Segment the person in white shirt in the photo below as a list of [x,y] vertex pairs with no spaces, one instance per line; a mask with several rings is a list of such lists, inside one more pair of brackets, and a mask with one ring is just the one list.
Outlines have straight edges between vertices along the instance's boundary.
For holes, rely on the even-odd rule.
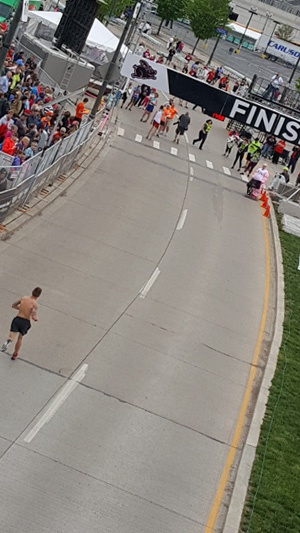
[[272,77],[270,82],[266,90],[263,94],[263,98],[268,98],[270,94],[271,95],[270,99],[273,100],[276,92],[278,91],[279,87],[283,84],[283,80],[278,72],[277,74]]
[[159,109],[155,115],[151,126],[146,138],[147,139],[151,140],[155,132],[156,130],[157,132],[159,127],[160,127],[163,114],[164,107],[162,104]]
[[167,43],[167,49],[169,50],[174,41],[174,37],[172,36],[170,36]]

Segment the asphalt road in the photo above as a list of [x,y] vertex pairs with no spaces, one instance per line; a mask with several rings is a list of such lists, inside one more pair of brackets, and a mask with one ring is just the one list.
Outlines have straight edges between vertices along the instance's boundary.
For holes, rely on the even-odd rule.
[[[258,53],[249,51],[242,49],[239,54],[229,54],[229,48],[233,45],[230,43],[221,39],[220,40],[214,56],[214,62],[218,62],[231,68],[252,79],[255,74],[268,79],[278,72],[279,72],[285,81],[288,81],[293,67],[286,67],[283,63],[273,62],[262,58]],[[176,22],[174,22],[172,31],[162,26],[162,32],[168,35],[174,34],[186,44],[193,47],[196,40],[192,31],[187,25]],[[200,41],[195,53],[204,53],[209,57],[215,44],[215,40],[209,39],[204,49],[205,42]],[[158,26],[159,20],[157,17],[151,16],[151,22],[154,28],[153,35],[155,38],[155,30]],[[300,77],[300,70],[298,69],[295,78]]]
[[[204,531],[207,518],[217,490],[237,421],[250,369],[262,312],[265,274],[265,257],[263,221],[259,205],[245,198],[245,185],[236,172],[228,173],[230,162],[220,156],[227,136],[223,124],[215,123],[203,151],[182,140],[178,147],[168,138],[155,139],[159,146],[145,139],[147,126],[139,122],[140,110],[119,111],[118,135],[67,193],[19,231],[8,242],[0,242],[0,289],[1,337],[5,339],[13,314],[10,303],[39,284],[43,289],[39,311],[39,319],[25,339],[21,358],[14,363],[5,353],[0,358],[1,429],[0,434],[0,532],[61,533],[200,533]],[[192,112],[192,125],[188,134],[191,141],[204,119],[199,112]]]

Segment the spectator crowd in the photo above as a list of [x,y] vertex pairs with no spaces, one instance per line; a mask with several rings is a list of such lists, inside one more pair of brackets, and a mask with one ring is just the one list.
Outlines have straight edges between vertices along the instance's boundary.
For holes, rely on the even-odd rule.
[[[39,79],[37,65],[34,58],[28,54],[26,58],[24,50],[16,51],[15,46],[11,45],[6,57],[0,79],[0,152],[11,156],[11,166],[19,167],[27,160],[39,152],[43,151],[76,131],[80,125],[83,116],[87,111],[84,104],[89,100],[85,99],[77,104],[76,113],[72,116],[70,111],[66,110],[62,111],[61,105],[54,102],[56,90],[48,85],[42,84]],[[6,179],[2,179],[0,171],[0,192],[9,187]]]

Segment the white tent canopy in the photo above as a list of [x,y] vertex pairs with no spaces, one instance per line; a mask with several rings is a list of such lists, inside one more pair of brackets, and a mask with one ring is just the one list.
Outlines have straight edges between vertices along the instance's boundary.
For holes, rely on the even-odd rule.
[[[259,41],[258,40],[261,36],[261,32],[256,31],[248,28],[246,31],[245,36],[255,41]],[[245,31],[245,27],[236,23],[232,23],[228,24],[229,29],[230,28],[235,32],[241,35],[243,35]]]
[[[96,18],[88,36],[86,43],[89,47],[93,47],[100,48],[108,53],[114,52],[117,47],[119,39]],[[50,11],[49,12],[43,11],[29,11],[28,15],[30,19],[27,28],[28,33],[31,33],[37,22],[41,22],[53,28],[57,28],[63,13]],[[123,44],[122,49],[122,55],[125,55],[127,51],[127,47]]]

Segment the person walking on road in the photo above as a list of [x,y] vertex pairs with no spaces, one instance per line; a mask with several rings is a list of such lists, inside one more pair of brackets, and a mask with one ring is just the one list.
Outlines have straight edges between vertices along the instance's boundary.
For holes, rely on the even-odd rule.
[[193,140],[193,145],[194,145],[198,142],[200,142],[199,149],[202,150],[204,144],[207,138],[207,136],[212,127],[213,122],[211,121],[213,120],[208,119],[200,130],[198,138]]
[[190,122],[189,112],[185,112],[187,113],[181,115],[177,123],[176,122],[177,126],[175,133],[175,137],[173,142],[179,143],[180,136],[182,136],[188,129]]
[[160,126],[163,114],[164,108],[164,107],[162,104],[159,109],[155,115],[151,126],[146,138],[147,139],[151,140],[156,130],[157,131]]
[[259,139],[258,137],[251,141],[248,147],[248,150],[246,158],[246,163],[245,168],[251,159],[255,152],[258,152],[256,151],[260,150],[260,144]]
[[31,326],[31,319],[37,322],[37,298],[41,295],[42,291],[41,287],[36,287],[32,292],[31,296],[25,296],[12,304],[12,308],[18,310],[18,314],[12,321],[8,339],[2,344],[1,351],[4,352],[7,350],[9,344],[13,341],[18,333],[18,336],[13,354],[11,358],[13,361],[18,357],[22,343],[23,337],[29,330]]
[[276,145],[276,140],[274,136],[275,135],[271,135],[267,136],[264,144],[262,150],[261,154],[262,158],[263,158],[267,159],[270,152],[273,147],[274,149],[275,143]]
[[279,139],[274,149],[273,157],[272,158],[272,162],[273,164],[277,164],[281,155],[282,157],[285,149],[286,145],[285,141],[281,139]]
[[237,162],[239,162],[239,166],[238,171],[241,171],[244,156],[248,149],[248,141],[246,140],[241,140],[238,144],[238,146],[235,159],[231,168],[233,170]]
[[[154,110],[154,107],[157,105],[158,93],[154,93],[149,96],[149,99],[144,112],[140,120],[142,122],[147,122],[151,114]],[[145,121],[144,119],[145,117]]]

